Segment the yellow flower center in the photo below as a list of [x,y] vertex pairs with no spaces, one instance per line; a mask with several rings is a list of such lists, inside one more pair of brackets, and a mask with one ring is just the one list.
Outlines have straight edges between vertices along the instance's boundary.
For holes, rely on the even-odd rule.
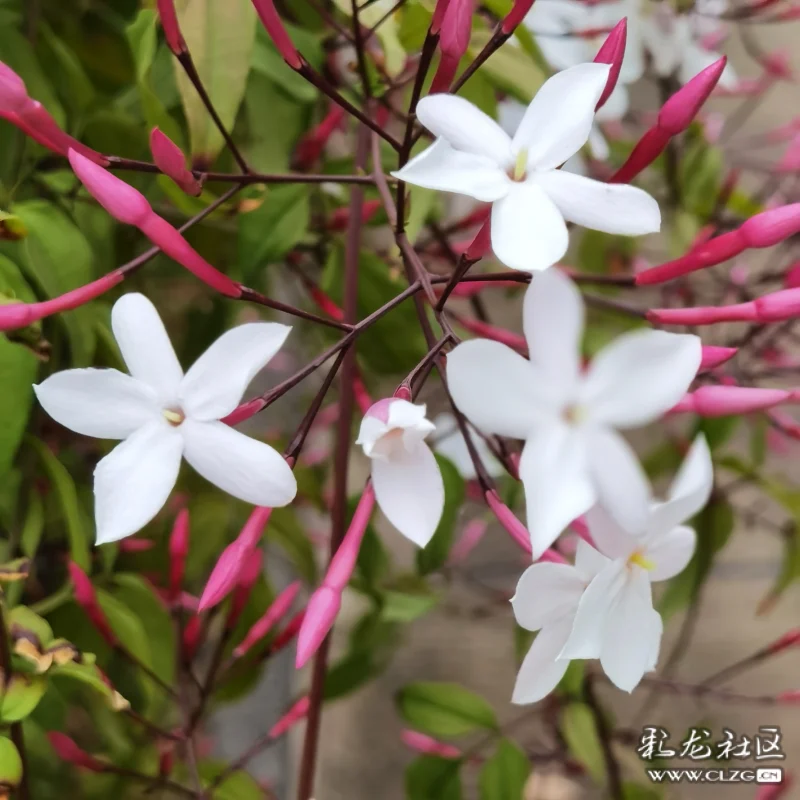
[[526,176],[528,155],[527,149],[523,148],[518,152],[516,159],[512,175],[512,179],[515,181],[520,182],[524,180]]
[[171,425],[177,427],[185,420],[185,416],[182,411],[173,409],[163,409],[162,413],[164,417],[169,423]]
[[637,565],[649,572],[655,570],[656,564],[650,559],[646,558],[642,552],[636,551],[628,558],[628,563]]
[[587,411],[583,406],[577,405],[572,405],[565,408],[562,414],[562,416],[565,422],[571,425],[579,425],[587,419]]

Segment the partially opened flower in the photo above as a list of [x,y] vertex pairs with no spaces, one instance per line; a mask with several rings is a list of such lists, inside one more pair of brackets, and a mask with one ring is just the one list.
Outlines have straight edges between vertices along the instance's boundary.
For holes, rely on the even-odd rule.
[[131,375],[112,369],[76,369],[57,372],[34,388],[42,406],[55,420],[78,433],[99,438],[125,440],[95,467],[95,513],[98,544],[115,541],[137,532],[152,519],[164,505],[177,479],[182,456],[210,482],[237,498],[261,506],[284,506],[293,500],[297,489],[293,473],[281,455],[268,445],[241,434],[220,421],[236,407],[252,378],[279,351],[291,328],[275,323],[248,323],[224,333],[184,375],[155,306],[141,294],[125,294],[112,308],[112,329]]
[[[452,462],[461,476],[467,480],[474,480],[477,475],[466,441],[458,426],[455,416],[447,412],[442,412],[436,416],[433,422],[436,430],[436,436],[434,444],[434,450],[444,456]],[[504,469],[502,465],[494,455],[484,439],[477,435],[473,435],[472,440],[477,454],[486,470],[487,474],[493,477],[498,477],[504,473]]]
[[624,334],[600,352],[585,371],[582,367],[581,344],[584,322],[583,300],[573,282],[558,270],[548,270],[535,278],[526,294],[524,305],[524,330],[530,353],[530,361],[499,342],[477,339],[460,344],[448,355],[447,376],[454,402],[470,421],[482,432],[526,440],[518,469],[525,491],[534,558],[539,558],[566,526],[600,500],[626,530],[642,531],[645,513],[634,497],[644,492],[645,478],[637,458],[618,430],[639,427],[654,421],[675,405],[696,375],[703,354],[698,336],[640,329]]
[[597,103],[605,88],[610,69],[607,64],[581,64],[558,73],[545,82],[528,107],[512,139],[497,123],[464,98],[447,94],[428,95],[419,102],[416,113],[419,121],[437,137],[435,143],[407,163],[394,177],[422,187],[468,195],[480,201],[493,203],[491,215],[491,246],[499,260],[513,268],[526,271],[544,270],[564,256],[569,242],[566,220],[596,230],[625,235],[639,235],[660,230],[660,213],[657,202],[645,192],[632,186],[607,184],[558,169],[588,141]]
[[682,524],[706,505],[713,485],[713,466],[705,437],[699,436],[695,441],[671,487],[666,501],[653,503],[649,493],[633,498],[649,509],[645,524],[635,535],[623,530],[599,505],[587,513],[586,519],[591,535],[605,562],[580,599],[571,634],[559,658],[598,658],[609,679],[619,688],[630,692],[636,687],[644,674],[654,668],[658,656],[662,628],[661,619],[652,606],[651,583],[668,579],[682,572],[695,551],[696,537],[694,530]]
[[646,672],[656,668],[663,624],[652,604],[651,582],[671,578],[685,569],[695,549],[695,531],[681,524],[704,506],[710,494],[713,474],[710,454],[704,438],[698,437],[686,458],[664,502],[652,502],[646,483],[634,499],[647,509],[645,527],[634,536],[622,530],[599,505],[590,510],[585,517],[597,549],[579,539],[575,565],[537,563],[528,568],[520,579],[512,604],[517,622],[527,630],[540,631],[520,668],[512,699],[517,704],[533,703],[550,693],[564,674],[571,658],[598,658],[611,681],[624,691],[632,691]]
[[371,475],[377,503],[388,520],[405,536],[417,545],[424,547],[432,537],[440,521],[444,506],[444,484],[436,459],[424,439],[436,428],[425,416],[427,407],[396,398],[388,398],[376,402],[363,418],[357,441],[371,461]]

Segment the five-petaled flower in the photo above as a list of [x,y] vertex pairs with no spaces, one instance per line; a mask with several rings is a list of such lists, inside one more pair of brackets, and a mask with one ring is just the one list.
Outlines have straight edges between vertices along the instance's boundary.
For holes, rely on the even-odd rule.
[[282,346],[291,328],[275,323],[247,323],[222,334],[184,375],[155,306],[141,294],[125,294],[112,308],[112,329],[130,374],[113,369],[74,369],[56,373],[34,388],[40,403],[49,415],[66,427],[87,436],[125,440],[97,464],[94,475],[95,511],[98,544],[115,541],[135,533],[150,521],[164,505],[177,479],[182,456],[210,482],[237,498],[261,506],[286,506],[296,495],[296,480],[286,461],[273,447],[237,432],[222,421],[237,405],[251,380]]
[[663,621],[652,605],[651,582],[671,578],[687,567],[695,548],[696,538],[694,530],[682,524],[705,505],[712,489],[713,471],[709,448],[701,435],[695,440],[664,502],[654,502],[647,484],[633,489],[633,499],[644,511],[645,524],[633,534],[623,530],[600,505],[593,508],[585,516],[596,548],[580,540],[574,565],[543,563],[531,565],[521,577],[512,604],[517,621],[523,628],[540,631],[520,668],[512,699],[517,704],[533,703],[547,695],[561,679],[571,659],[599,658],[606,675],[620,689],[631,692],[645,673],[655,668],[660,647]]
[[655,420],[675,405],[691,383],[701,363],[702,349],[698,336],[640,329],[624,334],[598,354],[584,372],[580,350],[584,324],[584,306],[579,292],[571,280],[555,268],[536,276],[524,300],[524,330],[530,352],[530,361],[503,344],[483,339],[463,342],[448,356],[447,373],[451,394],[458,408],[480,431],[526,440],[518,470],[525,489],[528,520],[534,559],[540,557],[567,525],[600,500],[623,527],[633,532],[644,529],[644,511],[634,497],[644,491],[645,476],[632,449],[616,430],[640,427]]
[[447,94],[428,95],[419,102],[416,113],[421,123],[437,137],[435,142],[393,175],[401,180],[427,188],[464,194],[484,202],[491,202],[491,244],[496,257],[510,267],[525,271],[540,271],[556,263],[566,253],[569,241],[566,220],[589,228],[621,235],[640,235],[660,230],[660,210],[655,200],[643,190],[630,186],[604,183],[558,169],[587,142],[593,123],[595,108],[608,80],[609,65],[592,63],[577,65],[548,79],[529,105],[512,139],[497,123],[464,98]]
[[407,538],[423,548],[430,541],[440,521],[444,506],[444,484],[437,462],[425,439],[436,427],[425,417],[427,407],[396,398],[387,398],[377,402],[368,410],[362,421],[357,442],[371,460],[371,475],[377,503],[388,520]]

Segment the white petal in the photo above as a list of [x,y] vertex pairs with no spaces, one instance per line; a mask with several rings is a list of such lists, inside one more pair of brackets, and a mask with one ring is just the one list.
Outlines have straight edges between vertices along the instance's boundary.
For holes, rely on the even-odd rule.
[[607,82],[610,66],[602,64],[587,63],[577,65],[558,73],[547,80],[539,90],[530,104],[513,140],[515,153],[527,148],[529,168],[540,170],[554,169],[563,163],[586,143],[594,118],[594,110]]
[[124,295],[114,304],[111,315],[112,330],[124,360],[132,376],[152,386],[158,394],[162,403],[167,404],[175,401],[179,384],[184,375],[161,319],[153,304],[143,294],[129,293]]
[[713,485],[713,465],[709,448],[704,436],[698,435],[683,462],[671,486],[668,498],[665,502],[656,505],[651,514],[650,531],[654,533],[667,531],[689,519],[707,504]]
[[546,61],[557,70],[562,70],[590,60],[594,54],[588,41],[580,36],[570,35],[586,26],[587,7],[582,3],[571,0],[537,0],[525,18],[525,25],[533,33]]
[[[695,42],[689,42],[685,49],[678,73],[678,78],[681,84],[687,83],[703,70],[720,59],[722,54],[704,49]],[[739,79],[729,61],[725,66],[717,86],[728,89],[734,88]]]
[[598,574],[609,565],[610,559],[601,553],[584,540],[579,538],[577,545],[575,559],[575,568],[578,572],[583,580],[588,584]]
[[590,479],[583,436],[571,427],[554,419],[550,425],[540,427],[526,442],[520,461],[519,473],[525,489],[528,528],[530,532],[534,559],[539,558],[569,524],[593,505],[596,495]]
[[422,548],[430,541],[440,521],[444,506],[444,484],[438,465],[432,452],[424,443],[420,443],[412,452],[401,451],[394,458],[386,460],[376,459],[372,461],[372,477],[376,500],[382,512],[400,533]]
[[[547,35],[536,35],[536,42],[539,46],[546,61],[556,70],[563,70],[591,60],[592,56],[591,47],[580,36],[565,34]],[[542,5],[542,3],[538,2],[534,4],[534,9]]]
[[640,16],[639,0],[624,0],[620,4],[621,10],[620,20],[623,16],[627,18],[627,29],[625,53],[618,81],[623,84],[630,84],[640,79],[645,70],[644,44],[642,38]]
[[[588,146],[592,157],[597,160],[603,161],[607,160],[610,155],[610,148],[598,124],[594,124],[591,129],[588,141]],[[569,171],[573,174],[580,174],[576,173]],[[600,119],[599,113],[597,118]]]
[[206,479],[227,493],[246,502],[261,506],[272,507],[285,506],[293,500],[297,489],[296,481],[291,469],[281,455],[271,446],[243,434],[220,422],[202,422],[188,419],[179,427],[185,442],[184,457],[193,468]]
[[655,565],[649,575],[650,581],[661,581],[675,576],[685,569],[692,557],[696,546],[696,535],[694,529],[684,526],[678,526],[670,531],[655,537],[646,544],[644,556]]
[[605,627],[608,616],[626,582],[627,571],[626,562],[621,559],[609,563],[591,582],[581,597],[569,638],[559,656],[561,658],[575,659],[598,658],[602,650]]
[[439,139],[409,161],[401,170],[390,173],[395,177],[410,184],[434,190],[464,194],[483,202],[491,202],[506,195],[512,182],[504,170],[499,168],[492,160],[487,157],[457,150],[452,147],[443,139]]
[[649,580],[645,570],[635,566],[630,569],[630,575],[609,614],[605,628],[601,657],[601,664],[609,679],[621,690],[631,692],[638,684],[646,671],[652,668],[654,660],[654,652],[660,639],[661,631],[655,622]]
[[148,422],[158,417],[160,413],[155,392],[150,386],[114,369],[74,369],[55,373],[40,384],[33,387],[40,404],[52,418],[69,429],[81,434],[98,438],[123,439]]
[[94,473],[95,515],[98,544],[113,542],[135,533],[152,520],[166,502],[177,480],[183,447],[183,441],[177,430],[162,419],[150,423],[138,430],[116,447],[97,464]]
[[180,385],[179,398],[184,412],[190,417],[204,421],[221,419],[235,409],[249,384],[256,374],[269,362],[282,346],[291,330],[290,326],[273,323],[250,323],[233,328],[222,335],[204,352],[187,372]]
[[560,260],[566,252],[569,243],[568,230],[561,214],[542,188],[530,180],[522,183],[512,183],[508,194],[495,202],[492,207],[490,228],[492,249],[499,260],[510,268],[532,272],[543,270]]
[[513,133],[519,126],[526,110],[526,106],[516,100],[508,99],[504,99],[498,103],[498,121],[503,130],[509,133]]
[[591,536],[598,550],[604,555],[611,559],[628,558],[637,548],[642,543],[626,533],[602,505],[595,505],[586,513],[585,518]]
[[476,427],[485,433],[525,439],[540,417],[542,404],[540,388],[530,362],[505,345],[485,339],[476,339],[459,344],[447,357],[447,376],[450,392],[457,407]]
[[535,631],[567,615],[574,615],[585,585],[574,566],[543,561],[526,568],[518,583],[515,594],[511,601],[517,623],[526,630]]
[[[626,87],[622,83],[618,83],[614,90],[601,108],[596,114],[596,120],[600,122],[621,120],[627,112],[629,105],[629,93]],[[595,152],[595,156],[604,160],[609,156],[610,150],[607,143],[604,140],[605,148],[605,156]],[[590,147],[593,148],[591,135],[589,141]]]
[[523,310],[523,325],[531,361],[542,374],[542,378],[550,383],[555,397],[563,404],[573,399],[581,367],[581,345],[585,316],[583,300],[575,284],[558,269],[548,269],[534,277],[525,295]]
[[[458,427],[454,415],[447,413],[440,413],[434,420],[436,428],[436,440],[434,444],[434,450],[449,459],[466,480],[473,480],[478,477],[465,440]],[[472,436],[473,444],[488,474],[493,477],[498,477],[504,473],[504,468],[494,455],[484,439],[477,435]]]
[[645,474],[633,450],[621,435],[610,429],[596,428],[587,433],[588,442],[587,446],[589,467],[598,499],[621,527],[633,536],[644,536],[648,529],[651,499],[651,490]]
[[648,194],[640,189],[629,185],[605,183],[557,169],[535,175],[535,182],[541,186],[566,219],[589,229],[615,234],[634,236],[660,231],[661,218],[658,203]]
[[591,363],[582,392],[583,402],[589,410],[592,419],[619,428],[632,428],[647,424],[657,419],[676,404],[686,391],[696,375],[702,356],[701,340],[695,335],[641,329],[624,334],[602,350]]
[[449,94],[433,94],[420,99],[416,109],[416,116],[420,123],[437,137],[445,139],[454,149],[488,158],[504,169],[513,164],[510,138],[495,121],[466,99],[457,95]]
[[571,619],[565,618],[542,629],[536,637],[519,670],[513,692],[512,703],[522,705],[537,702],[554,690],[569,666],[569,659],[556,660],[569,635]]
[[648,19],[642,19],[640,23],[641,36],[647,50],[651,53],[653,68],[658,75],[665,77],[672,75],[681,63],[685,50],[691,39],[690,22],[687,15],[676,15],[670,9],[658,10]]

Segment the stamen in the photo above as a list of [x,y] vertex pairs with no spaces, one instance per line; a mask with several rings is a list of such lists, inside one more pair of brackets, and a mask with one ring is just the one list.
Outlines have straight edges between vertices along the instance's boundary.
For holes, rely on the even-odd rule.
[[639,566],[649,572],[654,570],[656,566],[655,562],[645,557],[641,552],[638,551],[629,557],[629,563]]
[[587,417],[587,413],[585,408],[579,405],[573,405],[565,408],[562,414],[564,421],[572,425],[577,425],[583,422]]
[[522,181],[526,177],[527,163],[528,158],[527,149],[523,148],[518,152],[516,160],[513,175],[513,180],[518,181]]
[[162,413],[165,419],[172,425],[177,427],[185,420],[185,416],[182,411],[171,409],[163,409]]

